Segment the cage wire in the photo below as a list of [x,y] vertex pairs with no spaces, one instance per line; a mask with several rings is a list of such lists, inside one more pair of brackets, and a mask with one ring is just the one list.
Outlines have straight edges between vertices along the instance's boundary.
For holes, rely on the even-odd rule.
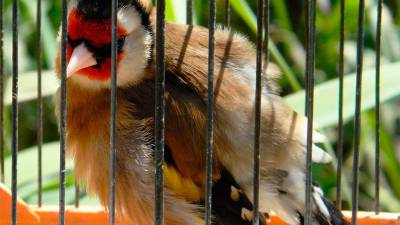
[[[162,225],[164,212],[163,199],[163,168],[164,156],[165,102],[164,96],[165,82],[165,0],[156,0],[157,11],[156,30],[156,77],[155,88],[156,92],[155,133],[155,163],[156,167],[155,186],[155,225]],[[253,200],[254,205],[253,224],[258,225],[260,152],[260,122],[262,86],[262,80],[268,65],[270,0],[257,0],[256,73],[254,137]],[[305,35],[306,49],[305,83],[306,91],[306,114],[309,119],[307,125],[307,140],[305,194],[306,205],[304,213],[306,225],[311,225],[311,195],[312,175],[311,166],[314,96],[314,84],[316,45],[316,0],[305,0],[305,20],[306,27]],[[207,132],[207,154],[205,202],[205,224],[211,225],[212,209],[212,171],[213,149],[214,95],[213,85],[214,77],[214,35],[216,27],[216,0],[209,0],[209,38],[208,67]],[[11,217],[12,225],[17,225],[17,189],[18,179],[17,175],[18,153],[18,44],[19,0],[12,0],[12,110],[11,119],[12,139],[11,143],[12,155],[12,212]],[[361,122],[361,90],[363,66],[364,16],[365,0],[359,0],[358,34],[357,38],[356,101],[354,127],[354,144],[352,182],[352,225],[357,224],[359,169],[359,157]],[[116,127],[116,107],[117,103],[116,86],[117,27],[117,12],[118,0],[110,0],[112,4],[112,24],[111,71],[112,77],[111,88],[110,123],[109,204],[109,225],[115,225],[115,205]],[[66,142],[66,98],[67,94],[66,75],[67,11],[67,0],[62,0],[61,51],[61,81],[60,136],[60,164],[59,225],[65,225],[65,195],[66,175],[65,158]],[[339,94],[337,164],[337,177],[336,204],[338,208],[342,208],[343,141],[344,137],[343,110],[345,19],[345,0],[340,0],[339,84]],[[42,206],[43,179],[42,174],[43,115],[42,78],[42,26],[41,22],[42,6],[41,0],[37,0],[37,28],[36,46],[38,50],[37,57],[37,78],[38,88],[37,97],[38,103],[37,107],[38,185],[38,207]],[[377,13],[376,38],[377,48],[375,73],[376,77],[375,90],[376,135],[375,154],[375,202],[374,206],[376,215],[380,213],[379,197],[380,169],[380,65],[382,18],[382,0],[377,0]],[[0,0],[0,51],[0,124],[4,128],[4,84],[5,80],[4,67],[3,29],[4,1]],[[4,129],[0,130],[0,181],[4,183]],[[231,21],[230,0],[224,0],[224,27],[230,27]],[[193,25],[193,0],[187,0],[187,12],[186,21],[188,25]],[[80,189],[76,184],[75,195],[75,206],[79,207]]]

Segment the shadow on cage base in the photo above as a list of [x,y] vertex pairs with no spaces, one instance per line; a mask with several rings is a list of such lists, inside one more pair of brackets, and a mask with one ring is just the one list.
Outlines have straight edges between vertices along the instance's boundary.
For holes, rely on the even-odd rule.
[[[59,219],[58,206],[47,206],[39,208],[28,205],[19,198],[17,201],[17,210],[18,214],[17,219],[17,224],[22,225],[53,225],[58,224]],[[104,209],[100,207],[84,207],[76,208],[72,206],[66,208],[65,217],[66,225],[108,225],[108,213],[104,211]],[[359,217],[357,221],[357,225],[400,225],[400,216],[396,214],[386,213],[382,213],[377,216],[371,212],[359,212]],[[0,225],[11,225],[11,192],[2,184],[0,184]],[[275,216],[271,216],[269,223],[269,225],[288,225]],[[343,212],[349,219],[352,212]],[[116,224],[121,225],[118,220]]]

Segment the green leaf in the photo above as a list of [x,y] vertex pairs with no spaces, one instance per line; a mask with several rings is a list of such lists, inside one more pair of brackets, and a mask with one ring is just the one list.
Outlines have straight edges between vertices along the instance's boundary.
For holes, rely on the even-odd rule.
[[172,22],[175,21],[175,13],[173,5],[172,0],[167,0],[166,3],[166,10],[165,15],[167,20]]
[[[382,20],[381,43],[381,54],[394,61],[400,60],[400,34],[397,27],[393,20],[390,9],[384,3],[382,6]],[[376,11],[377,5],[373,4],[368,8],[369,16],[368,15],[369,23],[368,23],[370,30],[374,33],[372,33],[375,39],[376,37],[377,9]]]
[[[38,161],[37,146],[22,150],[18,153],[18,195],[30,204],[37,204],[37,195]],[[42,151],[43,157],[42,167],[43,181],[43,203],[47,205],[57,204],[59,200],[59,156],[60,142],[52,142],[43,145]],[[67,174],[66,179],[66,200],[68,204],[72,204],[74,202],[75,194],[75,189],[72,172],[73,170],[73,161],[67,158],[66,165]],[[92,205],[99,205],[99,202],[97,198],[83,193],[80,203],[87,206]],[[11,170],[6,169],[5,174],[5,184],[9,187],[11,187]],[[5,160],[5,168],[11,168],[11,157],[7,157]],[[84,187],[80,190],[83,191]]]
[[166,3],[166,16],[167,20],[176,23],[185,24],[186,22],[186,1],[178,0],[167,0]]
[[[32,71],[30,72],[20,74],[19,79],[19,86],[18,101],[21,102],[37,99],[37,71]],[[43,97],[53,95],[56,91],[59,85],[58,81],[54,74],[54,70],[42,71],[42,93]],[[11,93],[12,88],[11,79],[9,79],[6,85],[5,96],[5,104],[9,106],[12,102]]]
[[292,27],[292,25],[290,19],[288,8],[285,1],[271,1],[271,6],[275,14],[277,23],[281,29],[284,29],[289,31],[293,30]]
[[[37,146],[23,150],[19,151],[18,156],[18,172],[17,177],[19,186],[23,186],[27,183],[36,182],[38,174],[38,159]],[[44,159],[42,163],[42,167],[43,177],[50,177],[59,170],[59,163],[60,153],[59,155],[60,148],[59,142],[51,142],[43,145],[42,152]],[[10,187],[11,185],[11,170],[7,168],[11,168],[11,157],[7,157],[5,160],[5,169],[6,167],[5,176],[5,184]],[[73,164],[71,160],[67,160],[66,167],[69,171],[73,168]]]
[[[316,123],[316,128],[321,128],[336,125],[338,118],[338,94],[339,90],[338,85],[338,79],[334,79],[315,86],[314,101],[314,120]],[[396,97],[400,96],[400,88],[399,90],[400,77],[397,72],[400,71],[400,62],[390,64],[381,65],[381,88],[381,101],[384,102]],[[362,111],[372,108],[375,104],[375,69],[371,68],[363,71],[362,94]],[[355,102],[355,94],[356,74],[353,73],[346,76],[344,80],[344,103],[343,107],[344,113],[344,119],[348,120],[354,116]],[[305,105],[305,90],[286,96],[285,101],[299,113],[303,114]]]
[[[44,12],[47,8],[47,3],[43,1],[42,12],[42,42],[45,59],[47,64],[51,66],[55,57],[56,51],[55,52],[56,46],[56,33],[52,27],[48,15]],[[36,6],[32,4],[35,1],[26,0],[22,0],[22,4],[26,5],[26,7],[28,10],[28,16],[32,23],[36,24]]]
[[230,3],[232,7],[235,11],[247,24],[251,29],[254,32],[258,31],[257,30],[257,22],[256,24],[257,19],[256,15],[255,15],[250,6],[245,0],[231,0]]
[[[278,64],[289,83],[294,91],[298,91],[302,88],[296,77],[294,73],[285,59],[278,50],[278,49],[274,43],[275,42],[269,41],[269,50],[272,57],[274,61]],[[246,22],[253,32],[253,33],[257,33],[257,18],[247,2],[243,0],[231,0],[230,3],[237,14]]]
[[[43,205],[55,205],[59,204],[59,187],[58,182],[54,189],[52,189],[44,191],[42,197]],[[73,204],[75,200],[75,187],[70,185],[71,186],[66,186],[65,191],[65,196],[66,204],[69,205],[73,205]],[[37,196],[30,196],[29,198],[25,199],[26,203],[33,205],[37,205]]]
[[[380,129],[380,143],[381,159],[382,171],[385,173],[387,181],[381,182],[381,190],[387,186],[391,186],[390,190],[392,190],[393,199],[397,198],[400,199],[400,181],[398,178],[398,171],[400,171],[400,165],[396,157],[396,152],[393,139],[389,134],[384,124],[381,124]],[[365,161],[364,163],[369,163],[368,168],[374,168],[375,164],[375,123],[375,113],[371,111],[365,114],[365,118],[362,125],[363,128],[361,133],[364,140],[364,144],[361,149],[363,154],[367,154],[370,159]],[[375,173],[372,173],[376,171],[371,170],[371,177],[374,177]],[[400,202],[396,208],[400,207]]]

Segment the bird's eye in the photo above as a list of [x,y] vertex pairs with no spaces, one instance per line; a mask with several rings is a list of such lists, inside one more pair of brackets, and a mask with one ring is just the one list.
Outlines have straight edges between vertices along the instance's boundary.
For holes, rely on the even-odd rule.
[[[83,43],[89,51],[91,51],[96,60],[99,66],[105,58],[110,58],[111,56],[111,47],[112,47],[111,43],[105,45],[101,47],[95,47],[90,41],[83,39],[73,40],[69,35],[68,38],[68,43],[72,46],[70,47],[75,48],[79,45]],[[117,43],[117,53],[123,52],[122,51],[125,41],[125,36],[122,36],[118,38]]]
[[117,49],[118,53],[121,52],[125,42],[125,38],[127,37],[123,36],[119,38],[118,37],[117,44]]
[[[101,61],[105,59],[105,58],[109,58],[111,55],[111,50],[112,46],[111,43],[99,48],[95,48],[94,47],[93,52],[98,63],[99,64],[101,64]],[[125,41],[126,36],[121,36],[123,37],[119,37],[117,41],[117,53],[123,52],[122,51]]]
[[83,39],[73,40],[68,34],[67,39],[68,43],[70,44],[72,48],[75,48],[76,47],[84,41]]

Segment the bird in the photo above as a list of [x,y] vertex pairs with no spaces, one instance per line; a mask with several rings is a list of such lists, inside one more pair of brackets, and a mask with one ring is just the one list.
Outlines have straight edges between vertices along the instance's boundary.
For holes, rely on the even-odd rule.
[[[124,224],[147,225],[154,224],[155,204],[154,179],[155,175],[154,150],[156,53],[155,49],[156,21],[155,9],[147,1],[131,0],[119,0],[117,7],[117,62],[116,147],[116,215]],[[199,225],[204,223],[206,172],[207,120],[208,28],[166,22],[165,27],[165,106],[164,219],[166,225]],[[76,179],[86,187],[87,191],[99,197],[101,203],[107,208],[108,197],[109,169],[111,62],[111,3],[107,0],[71,0],[68,5],[66,59],[66,84],[67,88],[66,111],[67,130],[66,135],[67,154],[73,158]],[[214,129],[214,155],[212,165],[212,225],[250,225],[253,221],[253,179],[254,115],[256,75],[256,53],[254,45],[244,36],[224,28],[217,28],[215,32]],[[260,224],[266,224],[270,213],[274,213],[287,223],[293,225],[304,224],[305,194],[305,167],[307,139],[307,120],[285,104],[280,96],[276,81],[279,77],[279,69],[272,63],[264,63],[261,106],[259,213]],[[321,188],[314,184],[311,191],[312,225],[341,225],[348,224],[339,210],[323,196]],[[326,164],[332,158],[315,144],[325,140],[323,134],[313,131],[313,161]],[[55,75],[61,79],[61,45],[59,36],[55,66]],[[60,119],[61,94],[59,89],[56,94],[56,116]]]

